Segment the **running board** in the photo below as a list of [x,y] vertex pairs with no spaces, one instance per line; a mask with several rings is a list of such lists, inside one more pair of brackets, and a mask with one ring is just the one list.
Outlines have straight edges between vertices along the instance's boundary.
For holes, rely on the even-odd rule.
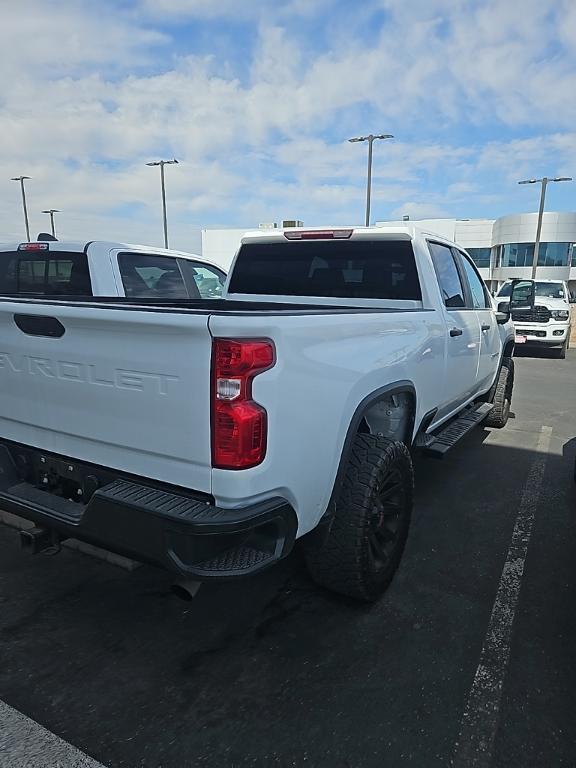
[[453,420],[446,426],[442,428],[435,434],[426,436],[426,442],[423,447],[423,454],[437,458],[443,458],[448,451],[475,427],[479,425],[488,415],[493,409],[493,404],[487,403],[483,403],[468,410],[458,417]]

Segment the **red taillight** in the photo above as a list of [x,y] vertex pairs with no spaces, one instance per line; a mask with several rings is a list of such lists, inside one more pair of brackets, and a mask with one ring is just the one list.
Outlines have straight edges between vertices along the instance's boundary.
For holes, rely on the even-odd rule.
[[265,457],[267,436],[267,415],[264,408],[252,400],[252,382],[255,376],[275,365],[275,348],[270,340],[236,339],[215,339],[213,343],[212,361],[212,463],[214,468],[229,469],[245,469],[260,464]]
[[30,243],[23,243],[19,244],[18,249],[20,251],[29,251],[48,250],[49,246],[47,242],[32,242]]

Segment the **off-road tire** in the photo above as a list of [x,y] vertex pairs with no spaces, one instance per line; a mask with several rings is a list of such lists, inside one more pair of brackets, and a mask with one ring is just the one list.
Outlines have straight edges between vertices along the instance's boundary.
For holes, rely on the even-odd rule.
[[489,427],[496,428],[503,428],[506,424],[509,418],[511,403],[514,381],[514,362],[512,358],[504,358],[502,363],[493,397],[490,402],[495,406],[485,420],[484,424]]
[[414,474],[409,451],[403,443],[368,434],[358,434],[355,438],[345,476],[329,531],[320,547],[310,548],[305,554],[309,570],[316,583],[336,592],[367,602],[376,600],[387,588],[400,562],[408,532],[413,503]]

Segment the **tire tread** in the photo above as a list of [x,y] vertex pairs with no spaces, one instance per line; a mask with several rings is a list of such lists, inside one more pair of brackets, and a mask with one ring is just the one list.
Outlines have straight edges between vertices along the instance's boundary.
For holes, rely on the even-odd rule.
[[496,428],[503,428],[506,424],[508,420],[508,416],[506,412],[506,400],[511,402],[514,380],[514,362],[512,358],[504,358],[499,372],[497,385],[492,402],[494,407],[485,420],[484,424],[489,427]]
[[[336,504],[336,509],[329,533],[322,546],[306,553],[309,571],[317,583],[339,593],[362,600],[371,601],[377,598],[385,589],[392,578],[400,560],[406,539],[413,497],[413,471],[409,451],[403,443],[368,434],[357,434],[352,447],[341,492]],[[377,579],[370,573],[367,563],[367,520],[370,513],[372,501],[380,476],[394,464],[400,468],[405,487],[407,514],[400,533],[398,544],[382,577]]]

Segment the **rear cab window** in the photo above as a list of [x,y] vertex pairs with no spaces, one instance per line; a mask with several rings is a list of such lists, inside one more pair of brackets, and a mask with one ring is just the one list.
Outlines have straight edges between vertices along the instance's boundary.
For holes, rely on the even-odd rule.
[[143,253],[119,253],[118,264],[125,295],[131,298],[158,298],[181,299],[220,298],[225,278],[224,272],[205,264],[169,256]]
[[357,239],[343,240],[279,241],[271,243],[243,243],[236,258],[227,293],[238,294],[349,298],[358,299],[421,300],[421,289],[411,240],[376,239],[372,240]]
[[200,298],[221,298],[226,277],[225,273],[215,267],[202,263],[195,262],[184,258],[180,263],[185,279],[193,284],[192,288],[197,290]]
[[118,257],[118,264],[123,285],[126,296],[131,298],[162,297],[181,299],[190,298],[176,258],[157,255],[138,253],[120,253]]
[[92,296],[92,287],[86,253],[76,252],[40,250],[34,251],[17,250],[0,252],[0,293],[10,295],[80,296]]

